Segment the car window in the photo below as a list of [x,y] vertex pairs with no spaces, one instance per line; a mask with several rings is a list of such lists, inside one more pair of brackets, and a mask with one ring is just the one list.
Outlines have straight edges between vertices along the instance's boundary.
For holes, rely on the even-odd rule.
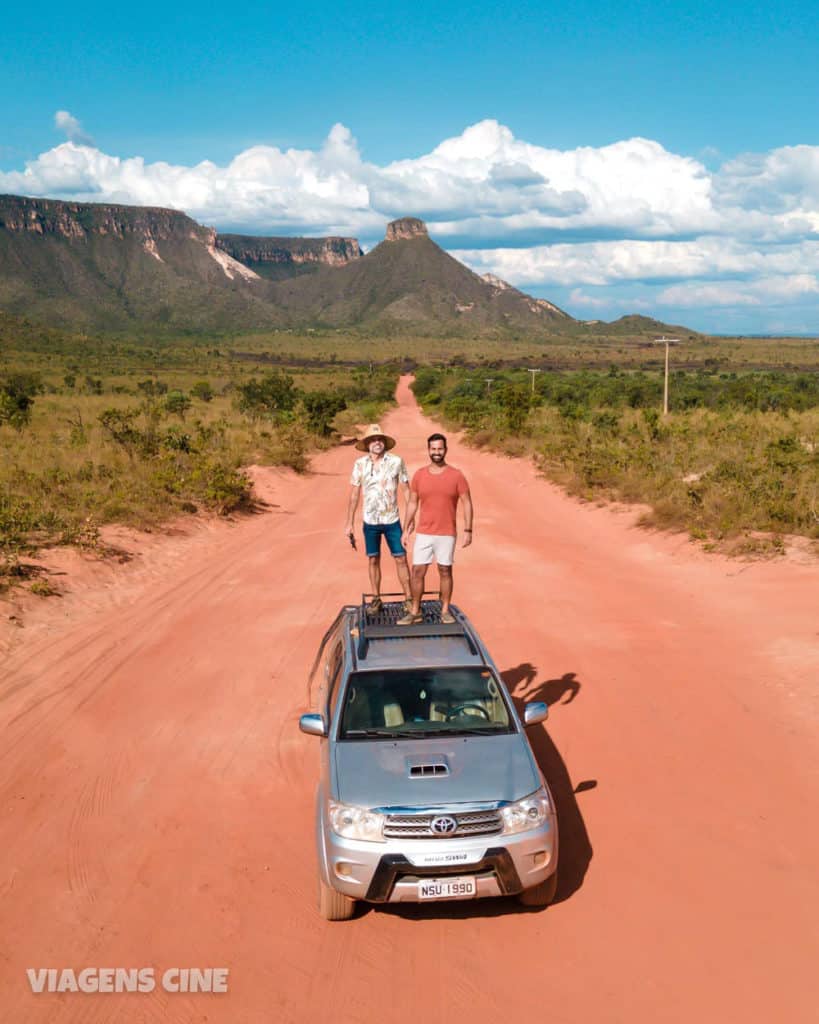
[[346,689],[339,739],[375,738],[387,735],[422,737],[447,733],[510,732],[513,726],[500,686],[492,673],[485,668],[470,667],[379,672],[355,673],[350,676]]
[[343,650],[340,642],[332,650],[327,662],[327,683],[329,696],[328,701],[328,709],[329,721],[333,718],[338,701],[340,690],[339,682],[343,661]]
[[347,609],[342,609],[336,617],[322,639],[319,649],[308,676],[308,692],[310,700],[310,706],[321,711],[325,709],[329,693],[329,664],[334,652],[334,646],[338,641],[339,628],[347,613]]

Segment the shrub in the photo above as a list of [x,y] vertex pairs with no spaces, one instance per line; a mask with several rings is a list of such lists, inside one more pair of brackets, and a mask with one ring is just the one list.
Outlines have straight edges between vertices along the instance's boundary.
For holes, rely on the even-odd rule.
[[168,385],[155,379],[147,379],[138,382],[137,387],[139,391],[149,397],[158,397],[167,393],[168,389]]
[[259,380],[254,377],[246,383],[238,386],[238,407],[240,411],[257,418],[263,415],[269,415],[293,410],[299,395],[293,377],[277,369]]
[[238,470],[212,458],[206,458],[196,465],[191,475],[191,481],[203,502],[223,515],[251,504],[252,485],[248,477]]
[[97,419],[110,439],[124,450],[132,460],[137,453],[146,457],[157,453],[159,446],[159,439],[152,424],[144,430],[137,428],[136,421],[141,411],[137,409],[122,409],[110,408],[103,411]]
[[275,463],[287,466],[299,472],[304,472],[308,465],[307,451],[309,442],[309,438],[305,430],[296,423],[284,425],[278,432],[277,442],[272,448],[270,453]]
[[8,376],[0,382],[0,424],[6,422],[18,430],[29,424],[31,417],[31,412],[35,397],[43,389],[40,379],[36,374],[22,373],[16,373]]
[[180,391],[174,390],[169,392],[165,398],[164,403],[165,410],[172,415],[177,415],[183,420],[191,405],[191,399]]
[[344,397],[334,392],[320,391],[306,393],[301,400],[307,415],[307,424],[309,429],[320,436],[328,436],[331,432],[331,425],[335,416],[348,407]]
[[498,391],[498,401],[503,411],[506,424],[509,430],[516,434],[521,432],[529,415],[531,400],[531,390],[524,385],[512,383],[506,383]]
[[35,580],[29,587],[30,592],[36,596],[47,597],[56,595],[59,592],[46,580]]

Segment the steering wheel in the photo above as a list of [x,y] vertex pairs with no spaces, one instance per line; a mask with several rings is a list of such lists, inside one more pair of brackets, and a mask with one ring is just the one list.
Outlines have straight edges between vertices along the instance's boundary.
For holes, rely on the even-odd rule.
[[464,703],[448,711],[446,717],[446,721],[450,721],[462,716],[476,713],[488,721],[491,721],[490,716],[486,709],[478,703]]

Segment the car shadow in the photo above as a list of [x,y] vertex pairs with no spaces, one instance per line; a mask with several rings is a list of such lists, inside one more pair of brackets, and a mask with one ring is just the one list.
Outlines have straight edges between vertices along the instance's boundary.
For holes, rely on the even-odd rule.
[[[558,821],[559,837],[558,885],[554,903],[568,900],[582,885],[593,855],[593,851],[583,817],[576,799],[576,794],[596,788],[597,780],[584,780],[574,787],[567,768],[545,725],[529,727],[527,735],[535,757],[554,797]],[[530,701],[545,701],[553,714],[556,707],[568,706],[576,699],[581,689],[581,684],[573,672],[564,673],[561,677],[538,682],[536,667],[527,662],[501,673],[522,718],[524,705]]]
[[[583,884],[593,853],[584,820],[575,795],[597,788],[597,780],[584,780],[573,787],[567,767],[544,725],[528,727],[527,735],[535,757],[548,783],[555,802],[559,829],[558,885],[553,904],[567,901]],[[361,904],[358,913],[384,913],[411,920],[490,918],[517,913],[539,913],[548,908],[522,906],[513,896],[493,899],[394,904]],[[572,671],[560,677],[537,682],[537,669],[530,663],[523,664],[501,673],[521,716],[525,702],[543,700],[552,709],[572,703],[580,693],[581,685]]]

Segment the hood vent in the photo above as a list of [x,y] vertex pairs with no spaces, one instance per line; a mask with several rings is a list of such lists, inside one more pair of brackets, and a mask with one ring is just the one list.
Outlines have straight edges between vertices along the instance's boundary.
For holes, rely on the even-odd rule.
[[417,761],[409,759],[407,762],[409,778],[415,779],[444,777],[449,775],[449,767],[446,758],[443,757],[432,760]]

